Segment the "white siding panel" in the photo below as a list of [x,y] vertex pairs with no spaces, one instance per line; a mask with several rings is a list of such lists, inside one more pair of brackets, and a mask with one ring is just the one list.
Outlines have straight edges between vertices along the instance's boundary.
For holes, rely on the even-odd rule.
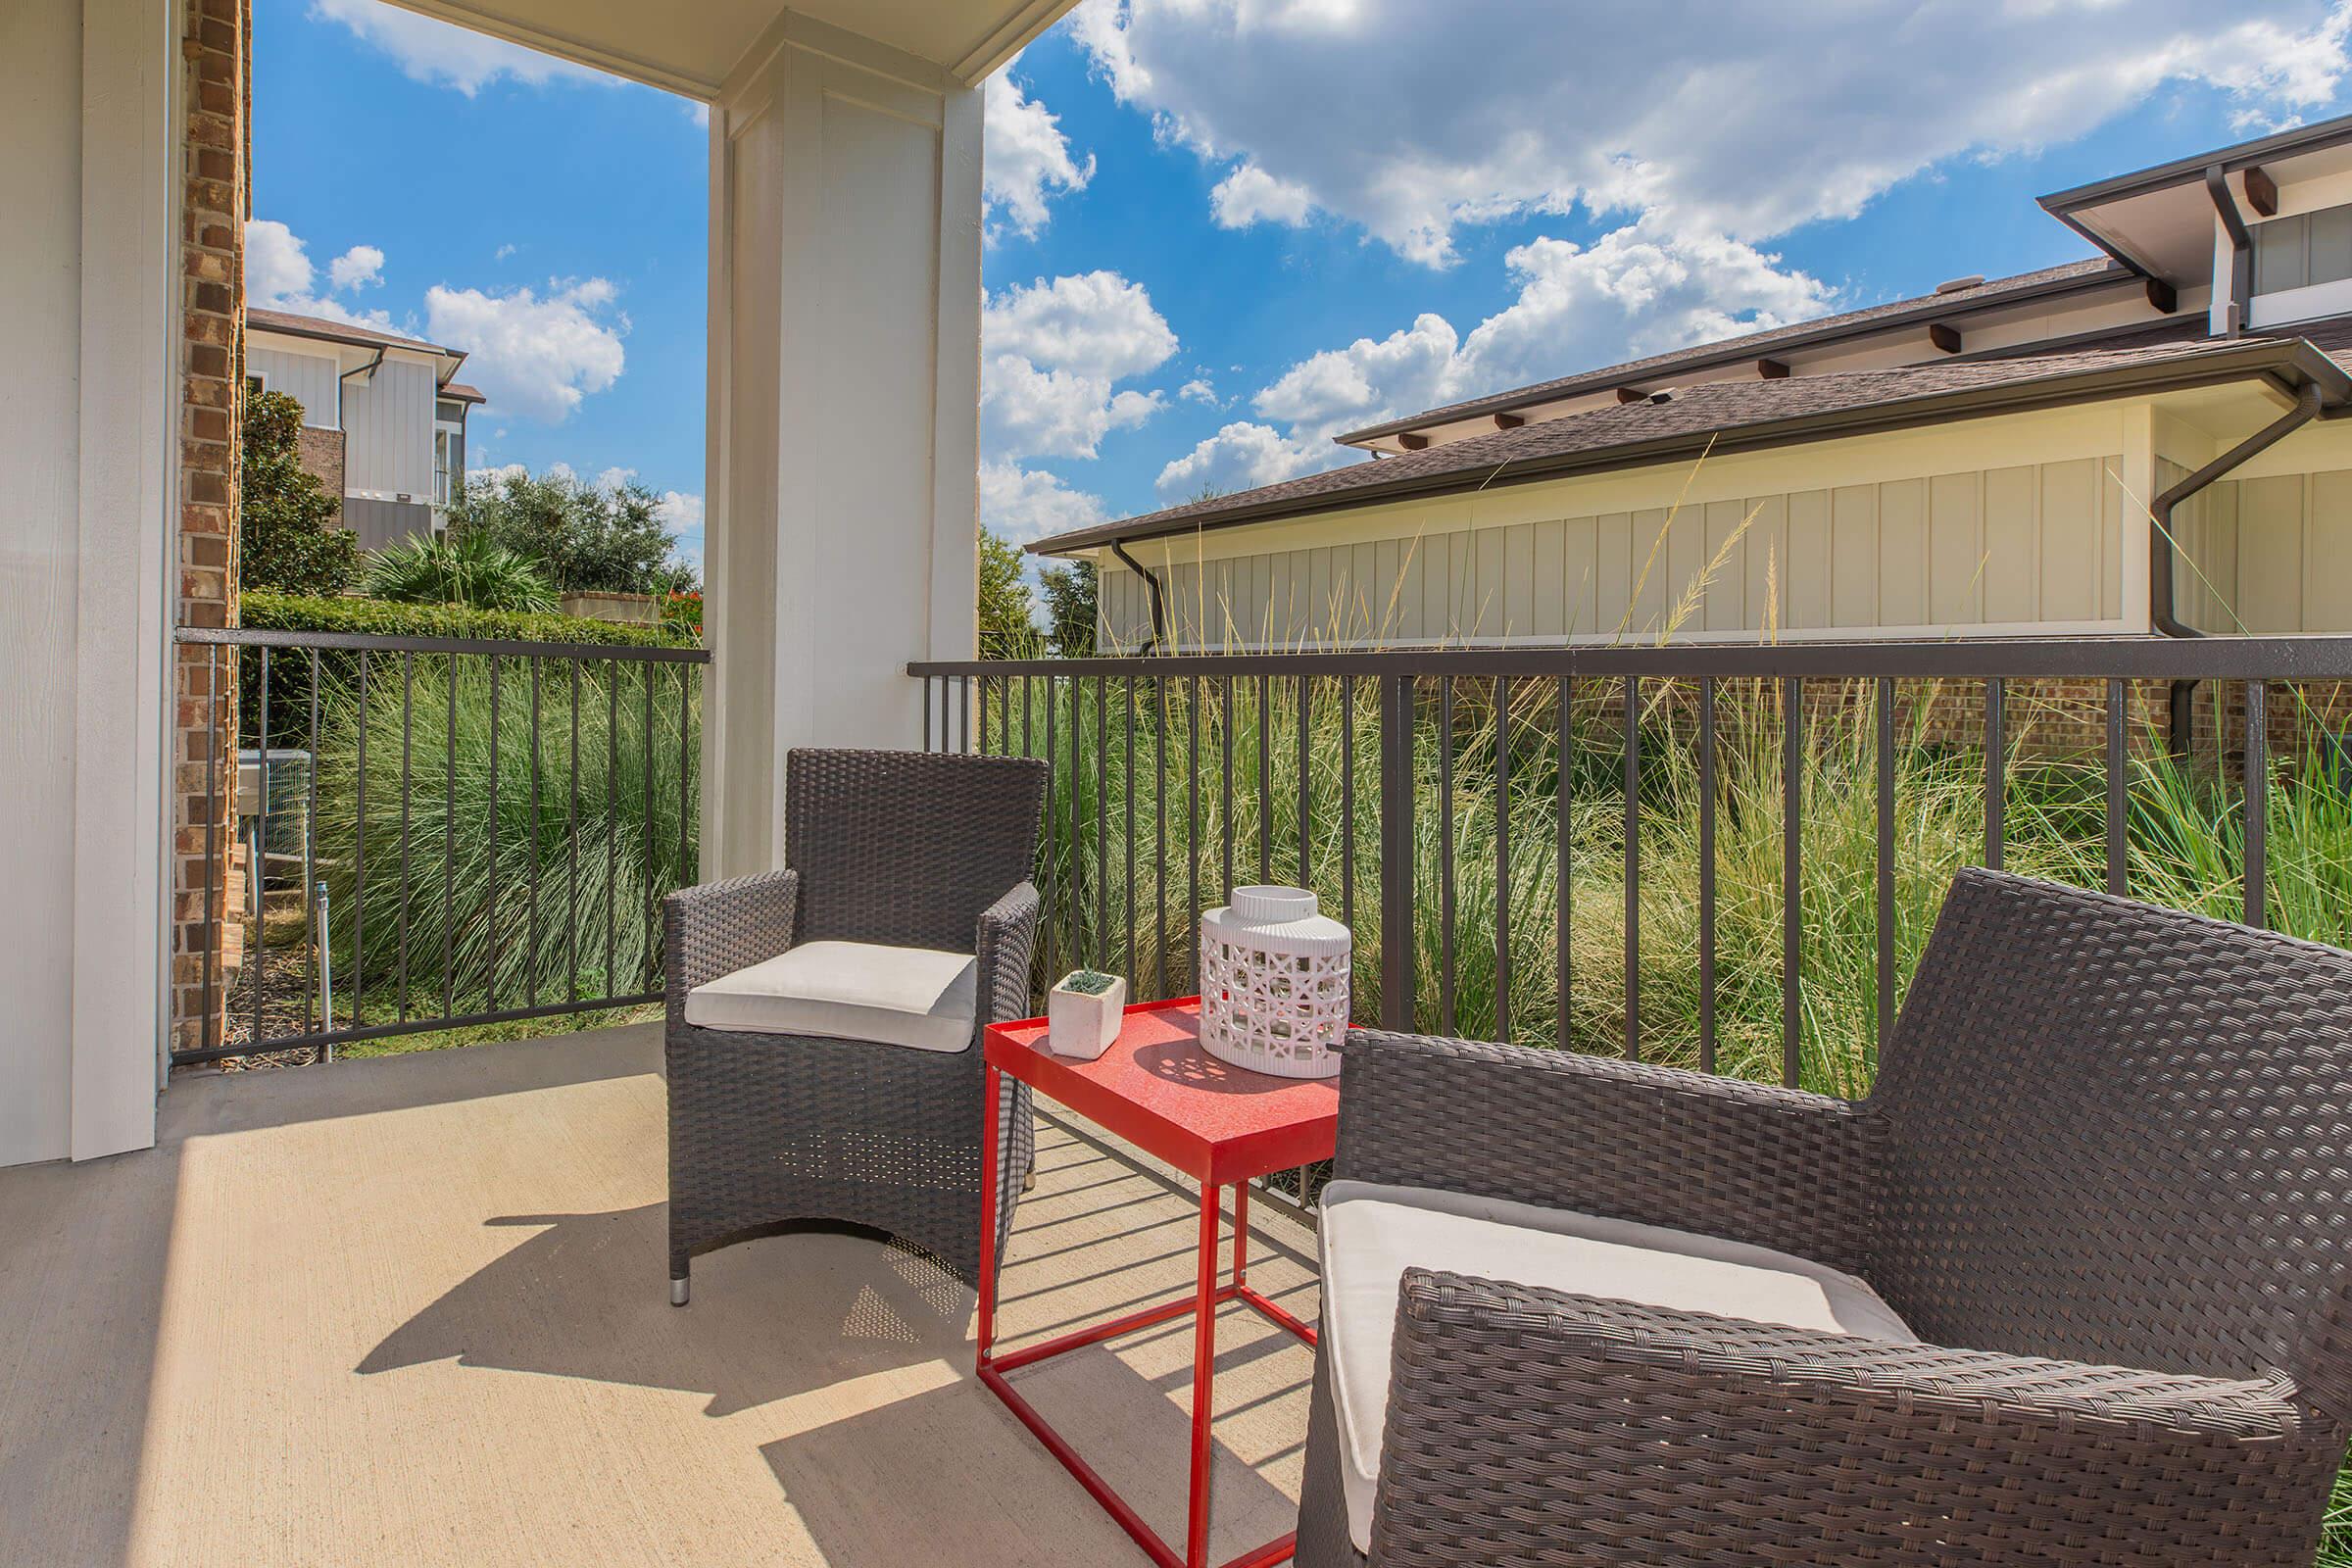
[[432,440],[436,384],[432,368],[424,363],[389,359],[368,378],[355,377],[346,387],[343,404],[346,433],[346,487],[349,493],[391,500],[405,494],[411,500],[429,501],[432,487]]
[[305,425],[324,429],[338,428],[337,384],[340,372],[339,362],[333,357],[298,353],[256,344],[248,348],[248,370],[263,377],[267,389],[292,396],[303,405]]

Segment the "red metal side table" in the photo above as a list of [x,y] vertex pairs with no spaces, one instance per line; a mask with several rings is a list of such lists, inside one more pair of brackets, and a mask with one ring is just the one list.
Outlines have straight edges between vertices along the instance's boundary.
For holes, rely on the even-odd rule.
[[[977,1374],[1161,1568],[1206,1568],[1215,1312],[1222,1303],[1239,1300],[1311,1346],[1316,1331],[1247,1284],[1248,1181],[1332,1156],[1337,1140],[1337,1081],[1281,1079],[1233,1066],[1204,1054],[1198,1041],[1198,998],[1129,1006],[1119,1038],[1094,1062],[1056,1056],[1047,1050],[1047,1022],[1041,1018],[989,1027],[985,1036],[986,1105],[995,1106],[1004,1073],[1199,1180],[1200,1188],[1197,1287],[1194,1293],[1000,1355],[995,1349],[998,1264],[993,1247],[982,1247]],[[1006,1380],[1006,1374],[1069,1351],[1189,1314],[1195,1317],[1194,1379],[1187,1531],[1182,1552],[1162,1540]],[[983,1237],[997,1232],[998,1119],[991,1114],[984,1133]],[[1234,1191],[1234,1254],[1231,1283],[1222,1283],[1218,1231],[1226,1186]],[[1291,1557],[1294,1533],[1233,1559],[1224,1568],[1263,1568]]]

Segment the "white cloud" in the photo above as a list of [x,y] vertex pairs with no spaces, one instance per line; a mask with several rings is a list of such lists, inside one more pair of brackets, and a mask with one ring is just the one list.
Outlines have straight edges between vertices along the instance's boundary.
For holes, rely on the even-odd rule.
[[1415,0],[1090,0],[1074,14],[1074,31],[1121,99],[1154,116],[1162,134],[1229,171],[1211,198],[1218,222],[1304,221],[1311,207],[1358,223],[1400,254],[1432,266],[1451,263],[1455,228],[1512,214],[1673,212],[1679,231],[1759,241],[1814,219],[1849,216],[1889,185],[1944,159],[2029,151],[2082,135],[2169,83],[2198,83],[2232,95],[2241,110],[2284,120],[2327,103],[2345,76],[2352,8],[2345,0],[2280,0],[2218,11],[2204,0],[2013,0],[1995,6],[1859,0],[1813,7],[1723,6],[1713,0],[1659,0],[1643,7],[1528,6],[1509,0],[1461,0],[1438,23]]
[[1165,404],[1161,392],[1116,388],[1115,383],[1154,370],[1175,353],[1179,342],[1143,288],[1114,272],[1098,271],[1017,286],[989,299],[984,306],[981,417],[983,455],[994,462],[1036,456],[1093,458],[1108,432],[1141,424]]
[[363,41],[394,60],[413,80],[451,87],[470,97],[504,77],[533,87],[557,80],[613,84],[618,78],[517,45],[374,0],[312,0],[311,17],[340,24]]
[[1226,404],[1210,381],[1204,378],[1197,378],[1186,382],[1179,388],[1178,397],[1184,401],[1199,403],[1213,409],[1223,408]]
[[509,259],[516,253],[517,246],[511,243],[503,243],[497,247],[494,253],[494,261],[503,261]]
[[1214,187],[1211,193],[1211,214],[1217,225],[1235,229],[1261,220],[1293,225],[1303,223],[1314,205],[1312,195],[1305,187],[1275,177],[1253,163],[1244,163]]
[[616,289],[602,278],[552,281],[544,294],[526,286],[501,293],[435,284],[424,300],[432,339],[470,353],[466,371],[498,409],[547,423],[561,423],[587,395],[608,389],[622,372],[627,318],[613,308]]
[[635,468],[616,466],[611,466],[602,470],[592,482],[593,488],[608,492],[616,492],[638,475]]
[[[383,311],[356,311],[329,297],[315,294],[316,270],[308,256],[306,242],[278,220],[255,219],[246,227],[246,286],[249,303],[262,308],[344,321],[389,332],[399,330]],[[373,253],[380,268],[381,255],[370,247],[356,247],[330,265],[330,278],[343,271],[353,257],[363,251]]]
[[983,462],[979,470],[979,506],[982,527],[1019,545],[1050,535],[1098,524],[1107,519],[1106,508],[1096,495],[1074,489],[1050,471],[1024,468],[1011,462]]
[[987,79],[983,93],[984,124],[984,195],[989,206],[1023,237],[1032,237],[1048,222],[1050,197],[1084,190],[1097,169],[1091,154],[1081,163],[1074,158],[1056,118],[1039,101],[1028,98],[1007,68]]
[[1446,400],[1444,390],[1454,368],[1459,341],[1453,327],[1442,317],[1426,312],[1411,325],[1378,341],[1363,337],[1343,349],[1324,351],[1295,365],[1251,398],[1252,407],[1260,414],[1322,437],[1386,416],[1413,412]]
[[705,567],[705,504],[703,495],[669,490],[662,493],[656,507],[656,513],[670,531],[678,555],[700,574]]
[[340,292],[353,292],[368,286],[382,286],[383,280],[381,273],[386,254],[380,249],[370,245],[355,245],[331,262],[328,270],[330,289]]
[[1165,465],[1154,484],[1162,499],[1174,504],[1211,493],[1224,494],[1255,488],[1332,466],[1359,455],[1314,438],[1287,435],[1263,423],[1235,420],[1197,444],[1191,452]]

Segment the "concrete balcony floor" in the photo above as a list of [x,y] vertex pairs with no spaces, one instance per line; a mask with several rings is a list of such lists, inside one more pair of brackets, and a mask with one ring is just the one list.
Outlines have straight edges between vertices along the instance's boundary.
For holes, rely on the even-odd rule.
[[[12,1564],[1141,1564],[1141,1553],[972,1376],[973,1297],[905,1251],[843,1235],[761,1239],[697,1261],[693,1305],[673,1310],[665,1297],[663,1092],[658,1025],[174,1084],[156,1150],[102,1162],[0,1171],[0,1562]],[[1022,1206],[1005,1280],[1004,1326],[1014,1344],[1191,1287],[1196,1200],[1147,1160],[1042,1121],[1039,1185]],[[1163,1534],[1181,1537],[1191,1328],[1182,1320],[1018,1374],[1021,1385]],[[1220,1317],[1215,1560],[1288,1530],[1295,1508],[1311,1355],[1237,1304]],[[1315,1307],[1310,1237],[1268,1205],[1254,1205],[1251,1279],[1302,1316]]]

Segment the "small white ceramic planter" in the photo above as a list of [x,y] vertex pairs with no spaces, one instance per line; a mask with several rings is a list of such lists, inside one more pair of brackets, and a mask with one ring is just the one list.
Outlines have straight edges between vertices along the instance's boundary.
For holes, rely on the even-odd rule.
[[1091,972],[1079,969],[1064,977],[1050,993],[1048,1009],[1049,1047],[1056,1055],[1089,1060],[1098,1059],[1119,1035],[1127,998],[1127,982],[1122,977],[1104,976],[1109,985],[1100,991],[1073,990],[1073,984]]

